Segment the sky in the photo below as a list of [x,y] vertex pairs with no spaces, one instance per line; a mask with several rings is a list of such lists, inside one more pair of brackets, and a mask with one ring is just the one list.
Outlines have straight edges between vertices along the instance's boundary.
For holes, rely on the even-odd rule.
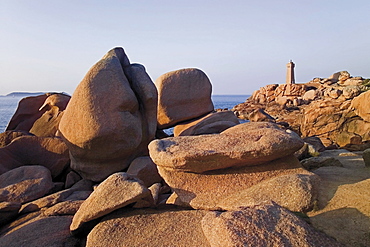
[[285,83],[286,65],[291,59],[295,64],[296,82],[307,82],[316,77],[325,78],[338,71],[347,70],[351,75],[370,78],[370,0],[255,0],[226,0],[189,0],[185,1],[175,0],[121,0],[0,0],[0,96],[14,91],[29,92],[66,92],[71,94],[88,71],[106,52],[115,47],[123,47],[131,62],[143,64],[153,81],[166,72],[184,68],[198,68],[204,71],[212,82],[213,94],[251,94],[263,86],[275,83]]

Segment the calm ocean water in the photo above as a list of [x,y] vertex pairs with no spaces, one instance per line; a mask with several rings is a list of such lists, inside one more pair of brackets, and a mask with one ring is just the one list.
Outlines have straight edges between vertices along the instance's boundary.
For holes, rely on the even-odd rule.
[[[8,123],[16,110],[18,103],[24,96],[0,96],[0,133],[4,132]],[[212,100],[214,104],[215,109],[221,108],[222,109],[226,108],[230,109],[234,106],[245,101],[250,95],[213,95]]]

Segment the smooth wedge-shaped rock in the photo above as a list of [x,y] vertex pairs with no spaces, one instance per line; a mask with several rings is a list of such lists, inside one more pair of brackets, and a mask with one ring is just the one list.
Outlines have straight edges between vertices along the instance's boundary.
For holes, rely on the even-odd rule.
[[78,234],[91,226],[84,226],[84,224],[99,218],[110,213],[119,208],[124,207],[143,198],[151,195],[150,191],[143,185],[141,181],[134,177],[129,176],[128,173],[115,173],[102,182],[84,202],[80,207],[73,219],[70,229],[73,234]]

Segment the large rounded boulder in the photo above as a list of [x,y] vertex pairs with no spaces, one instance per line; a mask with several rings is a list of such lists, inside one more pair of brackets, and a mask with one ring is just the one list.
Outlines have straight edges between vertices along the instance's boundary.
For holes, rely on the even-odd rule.
[[155,82],[155,84],[158,90],[158,128],[163,129],[175,126],[179,122],[185,121],[200,117],[213,111],[214,107],[211,98],[212,86],[208,77],[203,71],[193,68],[187,68],[169,72],[160,76]]
[[156,129],[157,101],[157,92],[155,86],[142,65],[130,64],[129,60],[122,48],[114,48],[92,67],[76,89],[66,109],[60,122],[59,130],[70,151],[71,159],[71,167],[75,170],[84,178],[96,181],[102,181],[110,175],[127,168],[134,158],[147,154],[147,145],[154,137]]

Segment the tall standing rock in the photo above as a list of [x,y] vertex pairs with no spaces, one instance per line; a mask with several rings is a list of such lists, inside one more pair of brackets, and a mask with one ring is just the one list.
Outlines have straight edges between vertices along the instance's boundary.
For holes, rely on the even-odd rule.
[[214,110],[214,107],[211,98],[212,86],[206,74],[201,70],[193,68],[189,68],[187,69],[182,69],[166,73],[161,76],[155,81],[158,91],[158,129],[165,129],[174,126],[180,122],[193,119],[204,115]]
[[157,101],[158,96],[155,86],[142,65],[130,64],[129,60],[122,48],[113,48],[103,58],[92,67],[76,89],[61,120],[59,130],[70,151],[71,161],[71,167],[78,172],[84,178],[96,181],[102,181],[110,175],[126,168],[135,157],[147,154],[147,145],[154,137],[156,129]]

